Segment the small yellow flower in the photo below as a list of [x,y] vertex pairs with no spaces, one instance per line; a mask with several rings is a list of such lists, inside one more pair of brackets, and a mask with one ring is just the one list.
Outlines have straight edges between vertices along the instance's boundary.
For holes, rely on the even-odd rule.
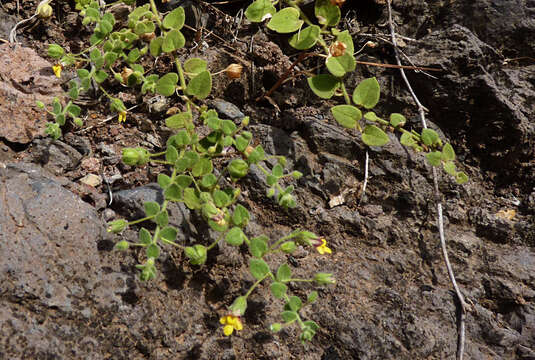
[[124,122],[126,119],[126,111],[121,111],[118,116],[118,121],[120,122]]
[[235,331],[233,330],[239,331],[243,329],[243,325],[239,316],[231,315],[227,315],[220,318],[220,322],[223,326],[224,324],[223,331],[225,336],[229,336]]
[[316,249],[318,252],[318,253],[322,255],[327,253],[331,255],[332,251],[328,246],[327,248],[327,243],[325,239],[321,237],[320,241],[321,241],[319,245],[316,245]]
[[52,67],[54,73],[57,78],[60,78],[61,76],[61,72],[63,67],[61,63],[57,64]]

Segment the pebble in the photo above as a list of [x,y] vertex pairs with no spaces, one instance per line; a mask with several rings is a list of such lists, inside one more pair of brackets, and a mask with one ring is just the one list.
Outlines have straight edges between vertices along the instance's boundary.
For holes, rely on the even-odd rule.
[[221,99],[215,99],[213,102],[213,106],[216,108],[219,113],[224,115],[233,120],[237,120],[242,119],[245,115],[241,112],[237,106],[231,103]]
[[81,183],[94,187],[96,187],[102,183],[102,179],[100,176],[93,174],[89,174],[80,179],[80,183]]
[[90,157],[92,158],[86,158],[81,161],[81,168],[91,173],[98,173],[100,169],[100,160],[96,158]]

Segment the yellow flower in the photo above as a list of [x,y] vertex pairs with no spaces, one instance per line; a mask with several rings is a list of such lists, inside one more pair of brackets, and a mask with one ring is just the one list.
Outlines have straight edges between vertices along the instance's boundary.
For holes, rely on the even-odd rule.
[[243,325],[241,321],[240,317],[232,315],[227,315],[220,318],[220,322],[223,326],[224,324],[223,331],[225,336],[229,336],[235,331],[233,330],[239,331],[243,329]]
[[124,122],[126,119],[126,111],[121,111],[118,116],[118,121],[120,122]]
[[321,243],[318,245],[316,245],[316,249],[318,252],[318,253],[322,255],[326,253],[331,254],[332,252],[332,251],[328,246],[327,248],[327,243],[325,239],[323,238],[320,239]]
[[63,67],[61,63],[54,65],[52,68],[54,73],[57,78],[60,78],[61,76],[61,72]]

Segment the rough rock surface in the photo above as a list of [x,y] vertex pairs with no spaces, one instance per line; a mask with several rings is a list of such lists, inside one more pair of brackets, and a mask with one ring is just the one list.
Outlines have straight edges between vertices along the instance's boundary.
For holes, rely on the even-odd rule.
[[35,136],[43,135],[46,122],[46,114],[36,106],[36,101],[40,101],[47,105],[51,104],[54,97],[61,93],[60,80],[55,77],[52,71],[52,66],[49,62],[42,58],[32,49],[19,46],[12,47],[8,44],[1,44],[0,49],[0,138],[4,138],[11,142],[28,144]]

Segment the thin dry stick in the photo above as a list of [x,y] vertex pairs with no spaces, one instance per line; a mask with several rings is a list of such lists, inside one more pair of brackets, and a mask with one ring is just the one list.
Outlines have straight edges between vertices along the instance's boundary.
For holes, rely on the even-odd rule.
[[[458,339],[456,357],[457,360],[463,360],[465,337],[465,322],[467,305],[461,292],[457,284],[447,252],[444,231],[442,208],[438,183],[438,175],[435,167],[432,167],[433,176],[435,199],[437,207],[437,223],[439,231],[440,240],[442,251],[450,280],[453,286],[460,305],[460,315],[458,327]],[[424,108],[414,92],[404,72],[403,68],[400,68],[401,75],[418,107],[419,112],[423,128],[427,128],[427,125],[425,117]],[[389,17],[389,23],[392,41],[394,47],[396,60],[399,66],[401,63],[397,47],[395,30],[392,18],[391,0],[387,0],[388,13]]]
[[368,174],[369,156],[368,151],[366,151],[365,158],[365,162],[364,183],[362,188],[362,192],[359,201],[359,205],[361,204],[364,198],[368,180]]

